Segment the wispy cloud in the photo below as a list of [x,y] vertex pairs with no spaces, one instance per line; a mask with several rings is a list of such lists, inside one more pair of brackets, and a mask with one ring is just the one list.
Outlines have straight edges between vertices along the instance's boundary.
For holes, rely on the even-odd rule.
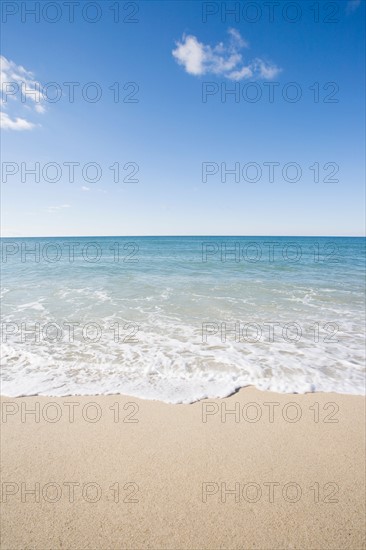
[[355,11],[361,4],[361,0],[348,0],[346,8],[347,13],[350,13]]
[[90,191],[90,188],[86,186],[82,186],[81,189],[81,190],[86,192]]
[[30,110],[37,114],[41,114],[45,112],[45,98],[42,92],[42,86],[35,78],[33,73],[27,70],[22,66],[17,64],[3,56],[0,56],[0,73],[1,95],[1,128],[8,130],[30,130],[36,126],[36,124],[22,117],[20,111],[24,111],[29,114]]
[[8,114],[4,112],[0,112],[0,127],[7,130],[15,130],[19,131],[32,129],[35,125],[25,119],[18,117],[12,119]]
[[183,36],[182,40],[176,43],[176,47],[172,52],[173,56],[179,64],[183,66],[187,73],[198,76],[208,74],[212,74],[236,81],[252,78],[272,79],[280,73],[281,69],[275,65],[267,62],[260,58],[255,58],[250,61],[245,63],[241,52],[244,48],[249,48],[249,44],[245,41],[237,30],[232,28],[228,30],[229,38],[227,45],[221,42],[214,46],[202,43],[195,36],[191,35]]
[[52,213],[54,213],[58,211],[66,208],[70,208],[72,206],[68,204],[63,204],[61,205],[55,206],[51,206],[47,207],[47,212]]

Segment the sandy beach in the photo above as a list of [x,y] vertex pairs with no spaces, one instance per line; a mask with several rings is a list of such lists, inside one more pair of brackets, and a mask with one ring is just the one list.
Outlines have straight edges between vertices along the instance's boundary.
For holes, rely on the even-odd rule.
[[196,1],[137,0],[53,1],[1,1],[0,110],[1,153],[0,294],[1,305],[0,428],[0,550],[366,550],[365,203],[365,32],[366,0]]
[[364,401],[363,397],[318,393],[300,395],[278,394],[246,388],[226,399],[206,400],[189,405],[172,405],[122,396],[104,396],[53,398],[44,397],[2,398],[1,437],[2,488],[1,547],[5,549],[125,549],[318,549],[365,549],[365,474]]

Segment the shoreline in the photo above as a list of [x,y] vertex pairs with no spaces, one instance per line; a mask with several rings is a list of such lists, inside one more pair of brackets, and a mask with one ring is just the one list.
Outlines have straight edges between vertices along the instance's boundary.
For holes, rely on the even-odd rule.
[[206,396],[189,402],[171,402],[156,398],[140,397],[132,394],[122,393],[103,393],[71,394],[71,393],[63,395],[41,394],[21,395],[13,396],[0,393],[0,400],[9,400],[13,399],[17,400],[22,399],[34,398],[38,397],[48,399],[63,399],[75,397],[76,398],[89,398],[94,397],[98,398],[111,397],[115,397],[129,399],[137,399],[143,402],[154,402],[173,406],[178,405],[192,405],[209,400],[223,400],[228,399],[246,390],[253,390],[261,393],[262,394],[271,394],[285,396],[293,396],[324,395],[334,395],[366,398],[366,387],[365,389],[365,393],[350,393],[320,390],[300,392],[281,392],[270,390],[265,390],[258,388],[254,385],[248,385],[246,386],[241,386],[227,395],[210,397]]
[[52,397],[39,396],[11,398],[1,397],[2,481],[2,547],[7,548],[42,548],[215,549],[257,548],[263,550],[290,548],[311,550],[348,548],[352,549],[365,548],[364,521],[365,397],[331,393],[281,394],[258,390],[250,385],[225,398],[203,400],[179,405],[119,395]]

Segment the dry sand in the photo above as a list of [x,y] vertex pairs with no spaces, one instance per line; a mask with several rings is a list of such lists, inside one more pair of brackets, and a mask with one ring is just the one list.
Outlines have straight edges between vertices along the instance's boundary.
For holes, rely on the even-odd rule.
[[[190,405],[173,405],[121,396],[50,398],[34,397],[11,399],[3,398],[1,423],[2,457],[1,548],[6,549],[248,549],[365,549],[365,411],[363,397],[330,394],[282,395],[246,388],[225,400],[208,400]],[[24,413],[25,408],[39,408],[40,418]],[[236,408],[240,415],[227,414],[225,423],[225,412]],[[92,423],[97,412],[102,418]],[[74,422],[69,421],[74,406]],[[270,422],[271,406],[274,416]]]

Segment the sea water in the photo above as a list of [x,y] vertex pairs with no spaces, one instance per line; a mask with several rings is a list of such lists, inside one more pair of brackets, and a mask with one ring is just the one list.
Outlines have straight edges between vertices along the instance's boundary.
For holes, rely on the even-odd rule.
[[316,391],[362,394],[365,387],[365,300],[365,238],[305,237],[240,237],[86,237],[2,239],[1,269],[2,273],[2,376],[1,393],[8,396],[41,395],[53,396],[110,394],[117,393],[175,403],[226,396],[241,387],[252,385],[263,390],[300,393]]

